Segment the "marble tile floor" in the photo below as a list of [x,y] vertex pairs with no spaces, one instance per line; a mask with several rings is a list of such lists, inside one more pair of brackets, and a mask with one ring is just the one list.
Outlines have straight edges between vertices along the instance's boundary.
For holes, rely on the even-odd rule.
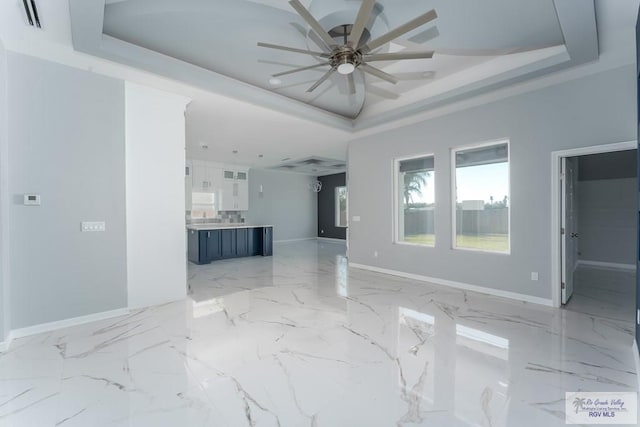
[[636,306],[636,276],[634,271],[608,268],[597,268],[586,266],[578,266],[574,276],[574,292],[565,308],[571,311],[579,312],[605,319],[610,319],[624,325],[632,333],[634,325]]
[[628,326],[618,319],[524,303],[348,268],[342,244],[307,241],[276,245],[274,257],[220,261],[206,266],[189,265],[192,296],[186,300],[136,311],[129,315],[16,340],[8,351],[0,356],[0,426],[180,426],[437,426],[503,426],[532,427],[564,426],[564,391],[637,391],[638,385]]

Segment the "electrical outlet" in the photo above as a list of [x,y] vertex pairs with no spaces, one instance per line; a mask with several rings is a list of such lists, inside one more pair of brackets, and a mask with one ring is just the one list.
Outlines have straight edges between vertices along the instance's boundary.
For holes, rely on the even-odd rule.
[[531,280],[534,281],[538,281],[539,277],[538,272],[531,272]]
[[105,222],[86,222],[86,221],[81,223],[81,228],[82,232],[103,232],[106,230],[106,226]]
[[324,230],[322,228],[321,230],[321,234],[324,234]]
[[374,251],[373,254],[373,255],[376,259],[378,256],[378,251]]

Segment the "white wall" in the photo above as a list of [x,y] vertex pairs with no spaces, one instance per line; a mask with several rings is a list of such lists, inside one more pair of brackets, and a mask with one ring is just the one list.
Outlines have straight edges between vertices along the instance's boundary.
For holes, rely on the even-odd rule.
[[[315,181],[315,177],[293,173],[256,169],[249,169],[249,210],[246,217],[246,221],[251,224],[274,225],[274,241],[280,241],[313,238],[317,237],[317,195],[308,186]],[[259,192],[261,184],[264,192]]]
[[[551,151],[631,140],[636,140],[636,87],[635,66],[626,66],[542,89],[352,141],[349,147],[348,163],[350,216],[361,216],[361,222],[350,222],[349,262],[499,290],[551,300],[551,201],[550,197]],[[451,223],[451,148],[486,141],[506,139],[511,141],[511,255],[452,250]],[[392,244],[392,176],[393,158],[434,152],[436,172],[436,248],[429,248]],[[539,272],[539,281],[530,281],[531,272]]]
[[[11,329],[15,329],[122,308],[127,306],[126,280],[124,86],[121,81],[27,56],[9,52],[8,60],[9,186],[10,202],[9,221],[10,233]],[[106,232],[81,233],[81,221],[106,221]],[[24,193],[41,194],[41,206],[23,206]]]
[[8,168],[9,168],[8,153],[7,86],[7,59],[6,52],[0,39],[0,343],[4,341],[9,332],[10,319],[9,258],[9,237],[8,233],[9,221],[8,217],[9,205]]
[[578,223],[580,260],[633,265],[636,259],[637,229],[637,192],[638,182],[636,178],[590,180],[578,182]]
[[184,113],[188,99],[131,83],[126,83],[126,192],[128,305],[132,308],[148,306],[181,299],[186,296],[186,257],[184,204],[185,196],[184,176],[185,170],[185,122]]

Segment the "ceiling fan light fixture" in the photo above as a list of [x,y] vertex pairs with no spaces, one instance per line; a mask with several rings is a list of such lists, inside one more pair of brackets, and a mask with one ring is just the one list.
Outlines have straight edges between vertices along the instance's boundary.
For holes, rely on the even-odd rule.
[[343,75],[348,75],[354,72],[355,68],[355,65],[349,62],[346,62],[339,65],[338,65],[337,69],[338,73],[342,74]]

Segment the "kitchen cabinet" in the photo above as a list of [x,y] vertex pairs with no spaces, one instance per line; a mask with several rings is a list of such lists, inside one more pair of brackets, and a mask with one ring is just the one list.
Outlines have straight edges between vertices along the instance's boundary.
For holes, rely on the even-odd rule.
[[236,232],[236,257],[244,257],[249,256],[248,241],[248,228],[239,228],[235,230]]
[[212,230],[208,231],[201,231],[201,233],[206,233],[206,259],[210,261],[222,258],[221,243],[221,234],[220,230]]
[[219,191],[222,183],[221,181],[222,169],[206,162],[202,162],[193,160],[191,168],[191,174],[192,188],[194,192],[201,192],[214,193]]
[[188,257],[189,261],[199,264],[204,264],[222,258],[221,245],[221,234],[220,230],[189,230],[187,243],[188,249]]
[[261,250],[263,256],[272,256],[273,252],[273,227],[263,227],[262,230],[262,252]]
[[236,229],[227,229],[221,230],[222,244],[222,258],[231,258],[236,256]]
[[262,254],[262,242],[263,228],[249,228],[248,231],[248,248],[249,256],[254,256]]
[[220,196],[220,210],[225,211],[245,211],[249,209],[248,196],[248,171],[245,169],[237,169],[223,168],[222,173],[222,190]]
[[216,260],[260,255],[265,256],[273,256],[273,246],[272,242],[273,228],[269,226],[261,226],[259,227],[245,227],[219,228],[208,230],[197,230],[189,229],[188,234],[188,259],[197,264],[205,264]]

